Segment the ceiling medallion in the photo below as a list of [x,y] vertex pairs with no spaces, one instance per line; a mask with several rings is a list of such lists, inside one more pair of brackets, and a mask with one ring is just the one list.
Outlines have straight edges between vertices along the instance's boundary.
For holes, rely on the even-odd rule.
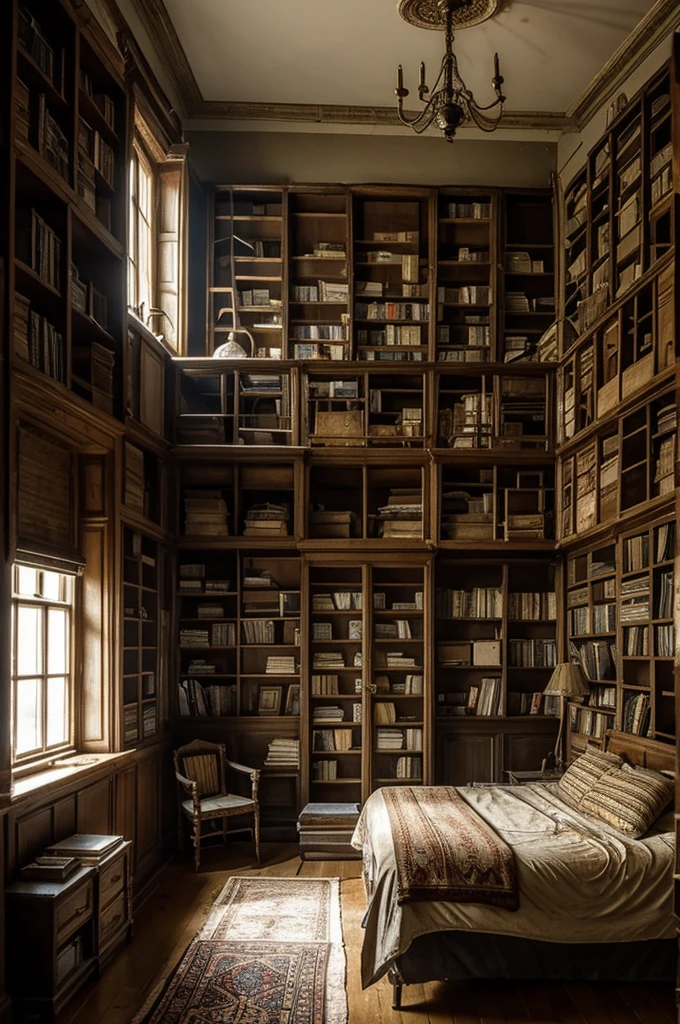
[[[415,27],[438,30],[444,30],[446,26],[446,4],[438,0],[398,0],[398,12],[404,20]],[[453,28],[458,29],[470,27],[481,23],[491,18],[498,10],[499,0],[464,0],[454,5],[453,20]]]
[[[485,17],[490,17],[495,10],[497,0],[428,0],[400,0],[399,9],[403,17],[407,5],[414,16],[418,7],[421,15],[436,12],[439,24],[430,24],[425,27],[443,27],[445,32],[445,52],[432,89],[427,85],[425,62],[420,63],[418,97],[423,106],[419,112],[412,116],[404,109],[404,101],[410,94],[404,84],[403,69],[399,64],[397,71],[397,115],[401,122],[420,135],[433,124],[441,130],[447,142],[452,142],[459,127],[466,124],[475,126],[485,132],[493,132],[500,123],[506,99],[503,90],[504,79],[501,74],[498,54],[494,54],[494,69],[491,81],[494,98],[486,106],[479,103],[460,75],[457,58],[453,49],[454,29],[461,27],[460,12],[478,11],[485,6],[487,12]],[[466,25],[478,23],[481,18],[476,21],[467,20]],[[407,18],[413,24],[417,24],[411,18]]]

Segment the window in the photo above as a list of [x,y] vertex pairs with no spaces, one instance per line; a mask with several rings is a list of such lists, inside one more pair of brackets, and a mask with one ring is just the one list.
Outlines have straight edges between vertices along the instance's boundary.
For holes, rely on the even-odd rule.
[[128,302],[131,307],[139,312],[140,317],[146,322],[145,316],[155,305],[153,282],[154,211],[154,176],[152,164],[137,139],[134,141],[130,166],[130,201],[128,263]]
[[15,565],[13,573],[12,622],[13,763],[16,767],[43,759],[48,755],[61,754],[73,748],[73,704],[72,625],[74,590],[74,577],[62,573]]
[[137,110],[130,163],[130,198],[128,252],[128,305],[154,334],[161,335],[172,350],[179,351],[184,319],[184,290],[182,285],[184,270],[185,209],[187,197],[185,147],[164,145]]

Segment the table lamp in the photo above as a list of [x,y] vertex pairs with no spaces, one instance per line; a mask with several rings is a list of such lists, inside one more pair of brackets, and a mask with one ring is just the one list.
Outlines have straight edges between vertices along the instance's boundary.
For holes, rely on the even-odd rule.
[[555,668],[549,681],[544,691],[544,695],[548,696],[557,695],[560,699],[560,724],[554,752],[546,758],[545,765],[549,760],[554,762],[556,767],[561,768],[563,764],[562,749],[562,743],[565,713],[565,698],[583,697],[591,691],[587,680],[580,665],[573,662],[559,663]]

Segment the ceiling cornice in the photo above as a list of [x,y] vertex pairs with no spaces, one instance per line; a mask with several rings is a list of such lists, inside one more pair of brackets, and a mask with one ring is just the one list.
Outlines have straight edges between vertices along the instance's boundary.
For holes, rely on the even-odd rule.
[[187,113],[204,104],[203,97],[184,50],[163,0],[132,0],[132,5],[154,44],[158,57],[175,88]]
[[617,49],[584,91],[566,111],[567,115],[575,119],[580,126],[584,126],[612,95],[623,86],[625,80],[650,54],[665,36],[678,26],[679,18],[677,0],[657,0],[654,6]]
[[[238,102],[204,99],[179,38],[163,0],[131,0],[132,5],[154,44],[159,58],[178,94],[188,118],[194,120],[249,121],[254,123],[266,121],[330,124],[392,126],[401,124],[393,107]],[[502,128],[526,130],[577,131],[584,125],[621,84],[626,76],[638,67],[677,21],[677,0],[657,0],[655,5],[615,52],[581,95],[565,112],[551,111],[504,111]]]
[[[199,106],[188,111],[190,118],[195,119],[236,121],[279,121],[305,123],[392,126],[401,126],[396,109],[391,107],[263,103],[219,101],[203,101]],[[536,129],[558,131],[575,131],[578,126],[574,120],[559,112],[527,111],[507,111],[503,113],[502,127],[513,129]]]

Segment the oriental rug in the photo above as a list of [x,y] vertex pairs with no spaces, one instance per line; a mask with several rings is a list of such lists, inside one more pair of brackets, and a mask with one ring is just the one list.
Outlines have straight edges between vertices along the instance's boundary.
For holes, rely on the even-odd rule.
[[218,897],[204,925],[168,979],[161,983],[131,1024],[316,1024],[346,1024],[345,962],[340,913],[339,879],[231,877]]
[[516,867],[511,848],[453,787],[422,787],[384,787],[382,793],[390,822],[397,866],[397,903],[431,900],[480,903],[510,910],[519,909],[519,894]]

